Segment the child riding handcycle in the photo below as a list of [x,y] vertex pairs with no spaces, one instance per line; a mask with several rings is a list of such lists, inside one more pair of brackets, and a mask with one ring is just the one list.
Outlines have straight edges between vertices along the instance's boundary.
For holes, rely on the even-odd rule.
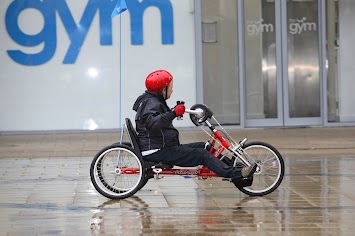
[[[129,136],[131,142],[116,143],[106,147],[97,153],[92,162],[90,170],[91,180],[96,190],[105,197],[112,199],[123,199],[131,196],[144,187],[148,180],[152,177],[157,180],[162,176],[167,175],[197,176],[201,179],[206,179],[214,177],[220,177],[205,166],[199,166],[194,168],[190,168],[175,166],[163,163],[152,163],[143,160],[139,147],[137,134],[130,120],[126,118],[125,129]],[[254,175],[250,178],[243,178],[240,183],[235,185],[240,191],[250,196],[261,196],[266,195],[276,190],[281,183],[284,175],[284,163],[281,155],[276,148],[267,143],[258,141],[248,142],[246,138],[237,143],[223,128],[214,117],[209,108],[202,104],[197,104],[184,111],[190,114],[190,118],[194,124],[201,127],[210,136],[205,146],[216,158],[220,158],[234,166],[249,166],[253,163],[256,163],[257,167]],[[207,120],[211,119],[217,124],[219,130]],[[210,134],[205,128],[205,125],[210,130]],[[221,179],[231,181],[231,179],[225,178]]]
[[[102,149],[93,159],[90,170],[91,180],[97,191],[108,198],[119,199],[130,197],[143,187],[150,178],[158,179],[163,175],[195,175],[202,179],[210,177],[221,177],[225,180],[230,181],[243,193],[253,196],[261,196],[273,192],[281,183],[284,173],[284,162],[279,152],[269,144],[261,142],[246,143],[247,139],[237,142],[227,133],[214,117],[212,111],[206,106],[202,104],[197,104],[186,110],[184,102],[180,102],[171,110],[165,101],[170,98],[173,91],[173,77],[168,71],[158,70],[149,74],[146,79],[146,90],[134,103],[136,131],[133,127],[130,120],[126,119],[125,127],[128,132],[130,142],[124,142],[116,143]],[[175,118],[180,118],[185,113],[189,113],[191,120],[196,126],[200,126],[210,136],[206,143],[200,142],[180,145],[179,133],[172,123]],[[208,126],[209,132],[203,128]]]

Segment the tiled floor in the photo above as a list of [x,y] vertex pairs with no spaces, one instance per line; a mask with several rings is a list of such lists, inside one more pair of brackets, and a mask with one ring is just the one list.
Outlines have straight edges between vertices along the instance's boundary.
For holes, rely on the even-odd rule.
[[[150,180],[144,188],[128,199],[120,200],[110,200],[98,194],[90,182],[89,169],[93,155],[102,147],[116,141],[116,133],[74,134],[20,135],[0,136],[0,235],[194,235],[354,235],[355,201],[355,128],[347,128],[329,128],[295,129],[238,130],[238,134],[270,142],[279,148],[284,156],[286,171],[284,179],[280,187],[273,193],[263,197],[249,197],[238,191],[231,183],[222,181],[218,178],[204,181],[196,178],[168,177],[158,180]],[[184,131],[182,136],[185,141],[195,140],[201,137],[196,132]]]
[[355,229],[354,221],[355,213],[355,158],[285,158],[286,174],[282,185],[272,194],[262,197],[248,197],[237,190],[233,185],[218,178],[203,181],[196,178],[168,177],[158,180],[150,180],[144,188],[132,197],[124,200],[110,200],[98,194],[91,184],[88,174],[90,159],[86,157],[66,158],[43,158],[1,158],[0,163],[0,204],[1,212],[0,219],[1,233],[5,235],[57,234],[72,235],[108,234],[115,235],[194,235],[198,234],[215,235],[254,235],[259,233],[265,235],[285,235],[289,234],[316,235],[352,235]]

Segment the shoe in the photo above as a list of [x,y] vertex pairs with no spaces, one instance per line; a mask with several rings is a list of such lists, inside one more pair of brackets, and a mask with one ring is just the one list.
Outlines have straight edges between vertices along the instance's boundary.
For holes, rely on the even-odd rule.
[[242,177],[244,178],[248,178],[252,177],[255,172],[257,168],[257,164],[256,163],[252,164],[250,167],[246,167],[242,168],[241,173]]
[[248,186],[251,186],[253,182],[253,176],[249,177],[251,178],[244,178],[240,177],[232,178],[231,181],[238,189],[241,189]]

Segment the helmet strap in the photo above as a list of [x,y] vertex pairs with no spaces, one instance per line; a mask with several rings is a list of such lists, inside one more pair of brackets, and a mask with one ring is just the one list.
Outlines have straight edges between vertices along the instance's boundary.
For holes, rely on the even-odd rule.
[[168,91],[168,86],[166,86],[165,89],[165,101],[167,99]]

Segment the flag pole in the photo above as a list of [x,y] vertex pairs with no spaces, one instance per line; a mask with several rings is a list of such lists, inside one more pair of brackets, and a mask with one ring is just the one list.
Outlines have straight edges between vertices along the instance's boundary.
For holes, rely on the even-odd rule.
[[122,18],[121,13],[127,10],[127,6],[125,0],[118,0],[111,14],[111,18],[112,18],[117,15],[120,15],[119,36],[120,40],[119,47],[120,52],[119,53],[119,78],[120,82],[119,83],[119,94],[120,92],[119,101],[120,99],[119,104],[119,128],[123,129],[122,122]]
[[120,52],[119,56],[120,64],[120,69],[119,73],[120,81],[119,86],[120,98],[119,96],[120,102],[119,107],[119,126],[121,129],[123,128],[122,123],[122,33],[121,35],[122,29],[122,14],[120,14],[120,24],[119,28],[120,40],[119,48]]

